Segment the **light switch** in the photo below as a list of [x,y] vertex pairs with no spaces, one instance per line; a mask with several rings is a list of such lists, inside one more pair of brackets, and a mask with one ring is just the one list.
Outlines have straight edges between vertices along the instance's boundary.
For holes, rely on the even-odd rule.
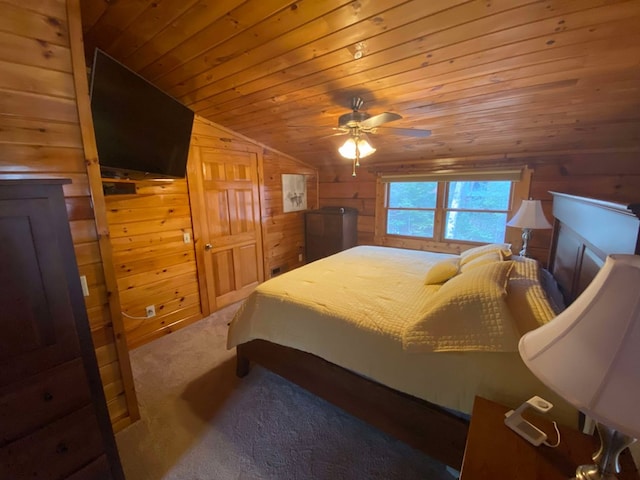
[[86,276],[82,275],[84,276],[80,276],[80,280],[83,293],[84,296],[87,297],[89,296],[89,291]]
[[190,234],[188,232],[184,232],[183,235],[183,242],[186,244],[190,243]]

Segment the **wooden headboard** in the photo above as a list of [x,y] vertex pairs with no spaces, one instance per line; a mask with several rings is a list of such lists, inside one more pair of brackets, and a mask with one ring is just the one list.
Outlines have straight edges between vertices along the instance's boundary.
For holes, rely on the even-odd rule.
[[629,254],[640,254],[640,204],[625,205],[555,192],[550,192],[553,196],[553,214],[555,219],[553,234],[553,241],[550,253],[548,267],[557,281],[564,296],[566,304],[571,303],[588,285],[604,263],[607,255],[616,253]]

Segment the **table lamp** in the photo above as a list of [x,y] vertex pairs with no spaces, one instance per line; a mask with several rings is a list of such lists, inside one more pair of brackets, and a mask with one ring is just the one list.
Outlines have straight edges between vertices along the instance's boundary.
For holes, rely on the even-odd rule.
[[540,200],[523,200],[521,206],[514,216],[506,225],[512,227],[518,227],[523,229],[522,237],[523,243],[522,249],[519,253],[520,256],[527,256],[527,248],[528,242],[531,237],[533,229],[547,229],[553,227],[547,220],[543,212]]
[[640,255],[608,255],[604,265],[586,289],[569,307],[548,323],[524,335],[519,342],[520,355],[527,366],[543,383],[596,422],[602,447],[592,456],[596,464],[577,467],[575,480],[615,479],[620,470],[618,455],[640,435]]

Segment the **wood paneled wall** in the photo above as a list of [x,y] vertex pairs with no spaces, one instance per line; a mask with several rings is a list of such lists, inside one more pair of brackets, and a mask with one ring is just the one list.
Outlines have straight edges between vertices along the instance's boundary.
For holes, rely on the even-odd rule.
[[361,167],[357,172],[357,176],[352,177],[350,161],[346,161],[344,164],[327,166],[319,170],[319,199],[321,207],[330,206],[339,206],[356,208],[358,212],[358,245],[374,245],[375,210],[376,198],[376,175]]
[[[196,268],[190,207],[186,179],[165,181],[145,181],[135,182],[136,194],[111,195],[105,196],[113,257],[122,309],[125,315],[123,319],[128,345],[133,348],[202,318]],[[155,307],[156,317],[146,318],[146,307],[151,305]],[[189,235],[189,243],[184,242],[184,234]]]
[[[202,318],[201,293],[199,287],[191,209],[186,178],[168,181],[135,181],[136,194],[110,195],[105,197],[116,278],[123,311],[127,316],[123,317],[128,345],[133,348],[188,325]],[[263,149],[263,171],[259,173],[265,277],[269,278],[273,269],[278,267],[282,272],[304,264],[297,256],[304,251],[304,212],[283,213],[281,173],[299,173],[307,176],[308,208],[317,208],[318,200],[317,170],[196,115],[192,135],[225,145],[240,143],[256,145]],[[145,308],[149,305],[155,305],[156,317],[145,319]],[[184,234],[188,234],[191,241],[184,243]]]
[[[553,191],[590,197],[622,203],[631,203],[640,201],[640,158],[638,152],[622,152],[613,153],[580,153],[539,157],[522,158],[503,163],[504,166],[528,165],[533,171],[530,193],[531,198],[542,200],[544,210],[548,219],[552,219],[552,197],[548,192]],[[319,174],[320,181],[319,185],[320,205],[340,205],[356,207],[359,211],[358,240],[360,244],[373,244],[375,205],[375,174],[366,170],[366,166],[360,168],[356,177],[351,176],[349,165],[331,165],[320,169]],[[551,230],[535,230],[529,244],[529,251],[534,258],[546,263],[552,236]],[[395,168],[402,172],[420,170],[421,164],[400,164]],[[492,167],[500,166],[500,162],[491,162]],[[428,169],[429,165],[426,161],[421,168]]]
[[265,279],[300,266],[304,264],[305,238],[304,211],[283,213],[282,174],[302,174],[306,176],[307,190],[307,209],[312,210],[318,208],[318,175],[315,169],[292,158],[271,150],[264,150],[264,181],[261,187],[263,234],[265,265]]
[[[549,191],[572,194],[626,204],[640,202],[640,152],[619,152],[615,153],[579,153],[558,157],[551,157],[532,159],[535,170],[532,180],[530,197],[542,200],[543,208],[548,219],[552,221],[552,197]],[[552,237],[552,230],[535,230],[529,244],[532,256],[546,262]]]
[[[0,134],[0,178],[12,179],[29,178],[70,178],[72,183],[64,186],[67,210],[80,275],[86,276],[89,289],[85,302],[110,415],[115,431],[123,428],[138,416],[128,356],[123,355],[119,345],[122,326],[110,313],[105,276],[91,195],[77,101],[76,86],[74,79],[74,65],[78,46],[82,60],[82,45],[73,45],[76,50],[72,56],[72,32],[80,33],[80,19],[76,1],[26,2],[8,0],[0,2]],[[85,76],[84,68],[77,73]]]

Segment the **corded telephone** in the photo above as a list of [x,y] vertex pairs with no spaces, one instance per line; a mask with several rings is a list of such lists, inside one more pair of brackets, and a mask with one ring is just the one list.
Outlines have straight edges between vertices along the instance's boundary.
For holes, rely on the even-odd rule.
[[547,435],[522,417],[522,413],[530,407],[541,413],[547,413],[553,406],[550,402],[538,396],[534,396],[528,400],[515,410],[505,413],[505,424],[510,428],[532,444],[538,446],[543,443],[549,445],[545,442]]

